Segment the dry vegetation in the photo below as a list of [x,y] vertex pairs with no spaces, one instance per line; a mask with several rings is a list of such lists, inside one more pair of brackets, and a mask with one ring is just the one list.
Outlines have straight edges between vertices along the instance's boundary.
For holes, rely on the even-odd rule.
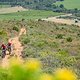
[[[42,68],[44,73],[45,72],[51,73],[57,69],[57,68],[61,68],[65,67],[71,69],[79,76],[80,76],[80,28],[79,26],[71,25],[62,24],[58,24],[51,22],[47,22],[43,20],[43,21],[39,19],[38,21],[34,21],[30,20],[26,22],[27,21],[17,21],[13,20],[12,22],[12,20],[8,21],[0,21],[0,26],[1,24],[0,30],[2,30],[4,31],[1,31],[0,36],[1,37],[3,41],[7,41],[6,38],[7,36],[7,40],[10,36],[11,37],[18,35],[18,31],[19,31],[22,25],[24,25],[26,29],[27,33],[26,35],[22,35],[20,38],[20,40],[22,44],[24,47],[23,53],[22,56],[25,61],[28,58],[35,58],[39,59],[42,62],[43,66]],[[3,35],[6,33],[4,32],[9,32],[7,33],[9,34],[4,36],[4,40],[3,39]]]
[[51,22],[47,22],[43,20],[38,19],[40,20],[38,21],[28,21],[24,24],[28,26],[26,28],[27,32],[27,35],[21,35],[23,36],[19,39],[21,40],[23,45],[24,45],[23,57],[25,58],[29,57],[30,58],[36,58],[40,59],[43,63],[44,67],[43,66],[44,72],[47,72],[52,73],[53,69],[55,70],[56,68],[61,67],[65,67],[72,68],[79,76],[80,71],[79,71],[80,69],[79,64],[80,66],[79,60],[80,62],[80,56],[79,58],[80,54],[80,28],[79,26],[71,25],[62,24],[58,24]]

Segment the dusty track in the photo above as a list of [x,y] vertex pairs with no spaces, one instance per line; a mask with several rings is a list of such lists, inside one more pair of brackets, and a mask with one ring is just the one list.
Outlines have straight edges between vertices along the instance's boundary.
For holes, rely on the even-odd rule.
[[[74,25],[80,26],[80,21],[77,23],[75,23],[75,20],[71,19],[67,19],[57,18],[60,16],[54,16],[56,17],[51,17],[43,19],[41,20],[50,21],[52,22],[64,24],[71,25],[73,24]],[[71,14],[67,14],[65,15],[60,15],[65,17],[66,16],[71,16]]]
[[28,11],[28,9],[26,9],[20,6],[16,6],[16,7],[5,8],[1,8],[0,10],[0,14],[11,13],[21,11]]
[[[23,59],[21,57],[21,52],[23,51],[23,47],[20,42],[19,39],[19,38],[22,34],[26,34],[26,32],[25,28],[21,28],[19,35],[13,38],[10,38],[9,41],[12,42],[13,48],[13,52],[12,52],[16,58],[21,59],[19,60]],[[8,66],[9,59],[7,59],[11,56],[7,55],[6,55],[4,59],[2,61],[2,67],[4,67]]]

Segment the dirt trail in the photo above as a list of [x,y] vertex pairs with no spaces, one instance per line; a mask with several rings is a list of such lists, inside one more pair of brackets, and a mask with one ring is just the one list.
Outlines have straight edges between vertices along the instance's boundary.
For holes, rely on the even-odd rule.
[[[13,38],[10,38],[9,41],[12,42],[13,48],[13,52],[11,52],[15,55],[13,56],[17,56],[15,57],[19,59],[22,60],[21,55],[22,50],[23,52],[23,47],[20,42],[19,39],[19,38],[22,34],[26,34],[26,29],[25,28],[21,28],[19,35]],[[4,67],[8,66],[9,58],[8,60],[9,56],[10,55],[6,55],[4,59],[2,61],[2,67]]]
[[[52,22],[64,24],[70,25],[74,24],[75,25],[80,26],[80,21],[77,22],[79,23],[75,23],[75,20],[73,19],[67,19],[57,18],[60,16],[54,16],[56,17],[51,17],[43,19],[41,20],[51,21]],[[60,15],[66,17],[67,16],[71,16],[71,14],[67,14],[63,15]]]
[[14,6],[16,7],[4,8],[0,8],[0,14],[11,13],[21,11],[28,11],[28,9],[26,9],[20,6]]

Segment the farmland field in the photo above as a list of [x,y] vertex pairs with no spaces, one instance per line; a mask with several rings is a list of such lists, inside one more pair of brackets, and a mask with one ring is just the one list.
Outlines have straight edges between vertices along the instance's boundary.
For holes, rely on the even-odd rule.
[[63,4],[65,8],[69,9],[73,9],[76,8],[80,9],[80,0],[65,0],[63,1],[59,1],[54,4],[58,5]]
[[44,18],[52,16],[57,16],[62,14],[64,13],[58,13],[50,11],[40,10],[27,10],[29,11],[25,11],[13,13],[0,14],[0,20],[5,20],[3,19],[7,20],[14,19],[18,20],[22,19],[22,18],[26,20],[29,19],[35,19]]
[[11,7],[11,5],[0,5],[0,8],[6,8]]

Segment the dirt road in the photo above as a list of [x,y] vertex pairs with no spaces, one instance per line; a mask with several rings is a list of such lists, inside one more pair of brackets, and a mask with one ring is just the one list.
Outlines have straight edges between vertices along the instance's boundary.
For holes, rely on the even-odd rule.
[[[77,22],[79,23],[75,23],[75,20],[71,19],[67,19],[57,18],[60,16],[55,16],[57,17],[51,17],[43,19],[41,20],[49,21],[57,23],[65,24],[70,25],[74,24],[75,25],[80,26],[80,21]],[[67,14],[65,15],[60,15],[65,17],[66,16],[71,16],[71,14]]]
[[[22,34],[26,34],[26,32],[25,28],[21,28],[19,35],[13,38],[11,38],[10,37],[9,42],[12,42],[13,48],[13,52],[11,52],[15,55],[13,56],[17,56],[15,57],[21,60],[22,59],[21,56],[21,52],[23,51],[23,47],[20,42],[19,39],[19,38]],[[4,67],[8,66],[9,59],[7,59],[11,56],[7,55],[6,55],[4,59],[2,61],[2,67]]]
[[5,8],[1,8],[0,10],[0,14],[11,13],[21,11],[28,11],[28,9],[26,9],[20,6],[16,6],[16,7]]

